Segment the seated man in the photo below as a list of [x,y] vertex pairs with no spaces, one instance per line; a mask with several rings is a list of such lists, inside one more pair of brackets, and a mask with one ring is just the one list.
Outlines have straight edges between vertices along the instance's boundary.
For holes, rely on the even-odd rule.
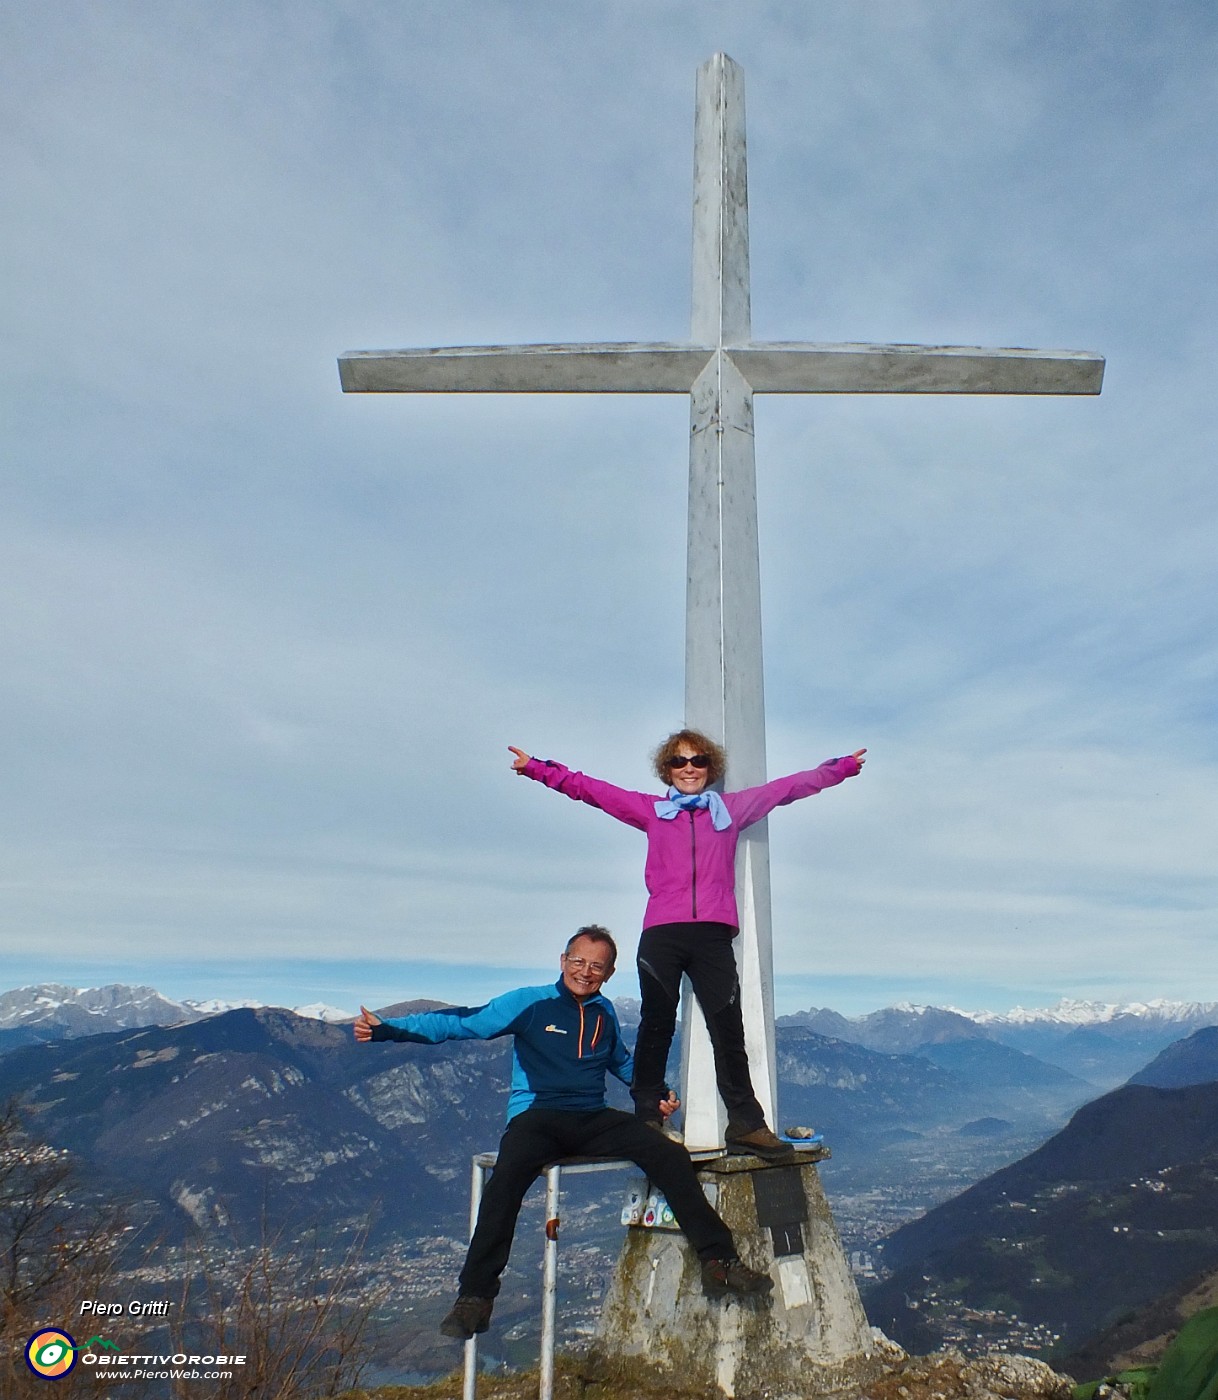
[[[395,1040],[435,1043],[456,1039],[490,1039],[513,1034],[514,1053],[507,1129],[500,1143],[497,1163],[482,1198],[476,1226],[459,1280],[459,1297],[440,1327],[445,1335],[466,1339],[487,1330],[525,1192],[547,1164],[573,1155],[633,1160],[664,1195],[701,1262],[702,1285],[710,1295],[769,1293],[773,1280],[740,1262],[729,1230],[707,1201],[685,1148],[634,1116],[605,1106],[606,1070],[629,1086],[633,1070],[612,1003],[600,991],[615,969],[616,945],[606,929],[593,925],[581,928],[566,944],[558,983],[509,991],[479,1008],[451,1008],[384,1020],[363,1008],[353,1027],[356,1041]],[[668,1115],[679,1105],[671,1094],[662,1107]]]

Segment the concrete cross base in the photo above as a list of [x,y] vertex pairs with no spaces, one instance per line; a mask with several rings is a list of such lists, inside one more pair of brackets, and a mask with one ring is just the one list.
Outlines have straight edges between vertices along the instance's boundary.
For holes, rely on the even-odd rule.
[[710,1300],[702,1291],[699,1261],[680,1233],[630,1227],[601,1317],[591,1359],[592,1370],[661,1385],[672,1394],[719,1392],[740,1400],[855,1396],[880,1370],[866,1318],[814,1164],[823,1153],[801,1153],[795,1165],[772,1166],[750,1156],[715,1160],[699,1170],[699,1177],[734,1236],[742,1259],[754,1268],[768,1270],[775,1283],[769,1300]]

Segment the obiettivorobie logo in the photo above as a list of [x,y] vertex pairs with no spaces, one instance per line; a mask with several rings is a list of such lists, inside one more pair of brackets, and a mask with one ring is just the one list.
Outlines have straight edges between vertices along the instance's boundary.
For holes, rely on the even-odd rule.
[[97,1347],[118,1351],[117,1344],[98,1335],[92,1337],[79,1347],[70,1333],[58,1328],[45,1328],[32,1335],[26,1343],[25,1358],[28,1366],[35,1374],[47,1379],[60,1379],[67,1375],[76,1365],[78,1354]]
[[33,1334],[25,1345],[25,1361],[32,1372],[47,1380],[57,1380],[69,1374],[79,1361],[86,1367],[96,1366],[116,1379],[228,1379],[232,1377],[232,1369],[203,1371],[197,1368],[218,1366],[229,1368],[247,1365],[246,1354],[206,1354],[178,1353],[161,1355],[149,1353],[122,1354],[120,1345],[97,1334],[78,1346],[71,1334],[58,1327],[47,1327]]

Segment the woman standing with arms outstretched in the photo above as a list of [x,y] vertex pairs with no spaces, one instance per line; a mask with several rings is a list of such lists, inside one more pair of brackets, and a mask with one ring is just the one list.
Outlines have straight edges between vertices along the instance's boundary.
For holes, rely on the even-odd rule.
[[688,975],[706,1020],[712,1046],[719,1092],[728,1111],[727,1145],[773,1159],[792,1153],[767,1125],[752,1086],[745,1043],[738,976],[732,942],[740,929],[735,894],[735,855],[740,833],[778,807],[814,794],[861,772],[865,750],[750,789],[721,794],[715,788],[727,769],[724,749],[696,730],[683,729],[669,736],[654,754],[655,772],[668,791],[663,795],[628,791],[510,746],[515,771],[645,832],[648,842],[645,879],[649,895],[637,957],[642,1006],[631,1092],[638,1116],[660,1128],[665,1066],[676,1026],[682,973]]

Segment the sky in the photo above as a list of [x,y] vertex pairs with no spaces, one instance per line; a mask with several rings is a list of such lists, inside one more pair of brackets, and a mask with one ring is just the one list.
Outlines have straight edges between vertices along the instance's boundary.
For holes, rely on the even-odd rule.
[[[769,772],[777,776],[867,746],[864,775],[770,819],[777,1005],[858,1013],[903,1000],[999,1011],[1069,998],[1218,1000],[1218,609],[1215,345],[1218,322],[1218,10],[1200,0],[775,2],[474,0],[66,0],[0,4],[0,325],[0,984],[138,982],[178,997],[379,1005],[421,995],[469,1004],[552,973],[568,931],[600,921],[631,950],[643,908],[641,837],[510,773],[508,744],[649,791],[648,753],[682,719],[687,406],[671,396],[343,396],[335,359],[351,348],[687,338],[695,70],[717,50],[743,65],[747,90],[753,330],[756,339],[1075,348],[1107,357],[1100,398],[758,397],[756,416]],[[611,992],[636,992],[626,957]]]

